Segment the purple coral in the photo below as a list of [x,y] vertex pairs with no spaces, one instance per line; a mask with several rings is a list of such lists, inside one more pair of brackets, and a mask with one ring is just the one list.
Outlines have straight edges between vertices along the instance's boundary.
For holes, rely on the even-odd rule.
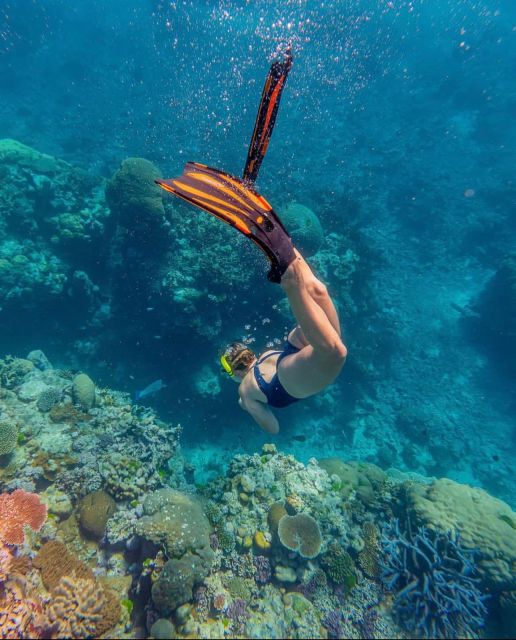
[[333,610],[328,612],[323,619],[323,626],[327,629],[328,633],[328,637],[331,639],[336,639],[344,637],[342,625],[343,621],[343,615],[341,611],[337,610]]
[[247,611],[247,606],[244,600],[239,598],[234,600],[226,609],[226,616],[232,622],[231,627],[233,632],[241,636],[244,633],[245,625],[250,616],[250,615]]
[[255,581],[259,584],[265,584],[269,582],[272,575],[272,571],[270,562],[268,558],[262,555],[254,557],[253,561],[256,571],[254,575]]
[[487,610],[484,602],[488,596],[482,595],[478,587],[479,580],[473,577],[475,570],[474,560],[475,552],[461,547],[458,534],[436,532],[422,527],[413,530],[409,520],[405,531],[401,531],[399,521],[395,520],[384,527],[381,539],[385,554],[381,563],[383,584],[390,591],[395,591],[394,602],[394,612],[400,623],[410,632],[426,638],[442,638],[472,636],[477,629],[483,626]]

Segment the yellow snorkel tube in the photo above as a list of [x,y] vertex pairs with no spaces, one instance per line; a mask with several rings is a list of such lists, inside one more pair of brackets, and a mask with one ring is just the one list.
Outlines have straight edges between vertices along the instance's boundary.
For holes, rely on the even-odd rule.
[[233,376],[234,374],[233,370],[227,359],[225,354],[223,354],[220,358],[220,362],[223,369],[228,375]]

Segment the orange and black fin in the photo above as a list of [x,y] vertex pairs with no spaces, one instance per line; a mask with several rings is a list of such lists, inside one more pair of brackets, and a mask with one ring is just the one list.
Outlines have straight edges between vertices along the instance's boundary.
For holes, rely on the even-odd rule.
[[271,206],[249,183],[222,171],[194,162],[189,162],[185,165],[182,175],[174,179],[154,181],[163,189],[191,203],[232,226],[256,243],[269,259],[271,266],[268,276],[271,281],[279,282],[284,272],[295,257],[293,245],[289,235]]
[[285,85],[292,63],[291,47],[286,50],[286,56],[284,62],[274,62],[271,66],[263,89],[254,129],[243,174],[243,181],[253,182],[256,180],[263,159],[265,155],[274,126],[280,102],[282,91]]

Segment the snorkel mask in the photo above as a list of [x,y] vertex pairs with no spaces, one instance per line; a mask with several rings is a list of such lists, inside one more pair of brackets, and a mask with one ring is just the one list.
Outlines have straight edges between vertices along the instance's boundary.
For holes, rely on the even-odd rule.
[[231,366],[227,360],[226,355],[224,354],[220,357],[220,361],[223,371],[226,372],[230,377],[234,376],[234,372]]

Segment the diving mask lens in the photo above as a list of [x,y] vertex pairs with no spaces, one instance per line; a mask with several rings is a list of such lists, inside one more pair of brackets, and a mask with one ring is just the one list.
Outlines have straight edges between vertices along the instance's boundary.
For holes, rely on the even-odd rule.
[[231,366],[228,362],[225,355],[222,355],[220,359],[221,367],[222,365],[223,371],[224,371],[231,376],[235,375],[234,374],[234,373]]

